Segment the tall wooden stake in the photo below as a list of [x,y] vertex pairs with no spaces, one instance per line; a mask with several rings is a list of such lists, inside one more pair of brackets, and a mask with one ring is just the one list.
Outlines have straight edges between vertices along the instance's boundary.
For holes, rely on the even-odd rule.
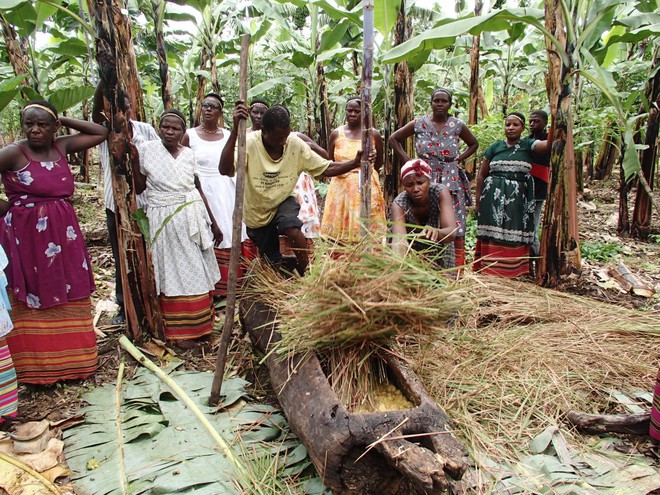
[[374,12],[374,0],[365,0],[363,10],[363,28],[364,32],[363,51],[362,86],[361,100],[362,104],[362,153],[360,183],[361,205],[360,211],[361,221],[361,236],[366,236],[369,232],[370,207],[371,203],[371,166],[369,159],[372,147],[371,131],[372,127],[371,96],[371,90],[373,71]]
[[[226,303],[226,312],[216,362],[216,367],[209,402],[212,406],[218,404],[225,369],[227,352],[232,332],[234,320],[237,287],[238,271],[241,253],[241,232],[243,213],[243,201],[246,171],[246,120],[241,120],[238,125],[238,158],[237,165],[235,205],[233,215],[232,245],[230,257],[228,280],[228,291]],[[250,40],[250,35],[244,34],[241,39],[240,73],[239,78],[239,99],[247,101],[248,65],[248,59]]]

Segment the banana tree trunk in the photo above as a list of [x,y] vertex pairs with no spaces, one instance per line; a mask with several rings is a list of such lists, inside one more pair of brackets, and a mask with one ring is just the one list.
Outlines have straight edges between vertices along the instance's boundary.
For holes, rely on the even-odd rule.
[[584,151],[582,150],[575,150],[576,175],[577,185],[577,190],[581,192],[583,191],[583,166],[582,166],[584,159],[584,155],[583,157]]
[[[89,183],[90,178],[89,171],[89,163],[90,149],[85,149],[81,154],[81,164],[80,173],[85,183]],[[90,116],[89,109],[89,100],[85,99],[82,103],[82,114],[83,120],[89,120]],[[84,83],[87,85],[88,81],[85,79]]]
[[[219,78],[218,77],[218,70],[217,66],[216,57],[212,56],[209,61],[210,62],[211,84],[212,91],[217,94],[221,94]],[[224,127],[224,120],[222,110],[219,116],[218,123],[219,127]]]
[[[646,95],[648,101],[652,103],[649,112],[644,143],[648,147],[641,152],[641,173],[646,180],[651,190],[653,190],[655,173],[658,156],[657,140],[658,136],[660,113],[659,109],[660,101],[660,71],[656,69],[654,77],[647,82]],[[649,233],[651,225],[652,211],[652,200],[641,183],[637,188],[631,228],[632,235],[637,238],[645,238]],[[657,69],[660,64],[660,51],[656,49],[656,54],[654,58],[654,67]]]
[[[394,67],[395,86],[394,84],[395,107],[393,128],[397,129],[403,126],[414,118],[414,74],[409,69],[407,61],[396,63]],[[399,173],[403,164],[398,156],[393,155],[391,161],[386,162],[386,170],[384,188],[384,194],[387,207],[389,209],[394,199],[399,194]],[[394,32],[394,46],[400,45],[412,37],[412,18],[406,15],[405,0],[402,0],[397,16]],[[414,144],[412,140],[407,140],[404,144],[404,150],[410,156],[414,156]]]
[[[468,115],[468,125],[476,125],[478,121],[478,116],[477,112],[479,103],[479,90],[480,86],[479,75],[480,39],[480,34],[473,37],[473,44],[471,53],[470,72],[470,79],[469,83],[470,95]],[[482,11],[483,3],[481,0],[477,0],[475,4],[475,8],[474,12],[475,16],[480,16]]]
[[318,143],[322,148],[327,149],[328,145],[329,131],[330,127],[327,88],[327,84],[324,67],[322,62],[318,62],[317,68],[318,96],[319,100],[318,104],[319,108],[320,124],[317,128],[318,134]]
[[480,40],[480,36],[476,35],[473,39],[473,44],[471,53],[470,72],[470,78],[469,85],[470,95],[468,115],[468,124],[471,125],[477,124],[478,120],[479,87],[479,62]]
[[[480,35],[475,35],[473,41],[470,66],[470,95],[468,117],[468,125],[475,125],[478,121],[479,93],[480,88],[479,73],[479,62],[480,40]],[[475,154],[465,162],[465,171],[472,176],[475,175],[477,160]],[[482,3],[478,1],[475,10],[475,15],[480,15]]]
[[313,114],[312,109],[312,105],[308,86],[306,88],[305,102],[306,104],[306,135],[313,136],[312,131],[312,125],[313,121],[312,116]]
[[594,171],[594,154],[593,145],[589,145],[585,150],[583,157],[583,168],[585,175],[584,183],[588,183],[593,177]]
[[573,67],[572,52],[573,48],[567,42],[565,34],[565,21],[559,0],[550,0],[545,3],[545,17],[546,27],[566,49],[567,60],[565,65],[553,46],[546,39],[549,64],[549,69],[547,81],[549,100],[553,117],[552,131],[554,137],[551,154],[551,167],[549,188],[544,215],[545,220],[542,231],[541,258],[537,275],[537,282],[545,286],[556,287],[563,275],[580,272],[580,257],[577,215],[577,193],[571,106],[571,87],[570,74]]
[[29,68],[29,59],[19,40],[16,32],[12,25],[8,22],[4,15],[0,13],[0,24],[2,27],[3,38],[5,43],[5,48],[11,65],[16,76],[26,74],[28,75],[21,84],[25,86],[30,86],[32,81],[32,88],[38,91],[38,85],[37,81],[30,77],[31,75]]
[[[194,118],[193,122],[190,123],[192,127],[199,125],[202,110],[201,106],[203,102],[204,95],[206,94],[206,78],[201,74],[197,76],[197,94]],[[209,53],[207,49],[203,46],[200,56],[200,68],[202,71],[206,69],[207,62],[210,61],[213,56],[214,55]]]
[[[480,102],[480,93],[481,89],[480,85],[479,74],[480,42],[480,34],[473,37],[473,44],[471,53],[470,70],[470,82],[469,80],[470,95],[468,115],[468,125],[475,125],[478,121],[478,110]],[[477,155],[475,154],[465,162],[465,170],[471,176],[475,175],[477,163]],[[477,0],[475,4],[475,8],[474,12],[475,16],[481,15],[483,4],[482,0]]]
[[510,76],[509,69],[507,64],[505,71],[503,83],[502,106],[501,105],[502,110],[502,114],[505,119],[508,114],[509,99],[510,81]]
[[489,112],[488,107],[486,103],[485,97],[482,86],[480,85],[479,84],[478,93],[478,100],[479,108],[483,118],[488,118],[489,116]]
[[360,182],[361,206],[360,210],[361,224],[361,236],[367,236],[370,230],[369,226],[371,199],[371,175],[372,167],[369,161],[369,155],[372,149],[371,130],[372,126],[371,90],[373,75],[373,54],[374,32],[374,0],[364,0],[363,7],[363,23],[364,28],[362,80],[362,150]]
[[623,167],[623,158],[625,151],[625,143],[621,150],[619,162],[619,169],[620,173],[619,180],[619,200],[618,215],[617,230],[620,236],[627,237],[630,231],[630,224],[628,206],[628,194],[629,188],[625,177],[625,173]]
[[613,167],[617,159],[619,154],[620,138],[620,134],[615,131],[611,125],[606,125],[605,135],[603,137],[603,142],[594,167],[594,174],[593,178],[597,180],[602,180],[610,177],[612,173]]
[[108,141],[111,162],[113,191],[116,208],[119,248],[119,265],[123,286],[128,329],[134,340],[140,341],[144,330],[163,339],[163,322],[157,298],[151,260],[138,226],[129,213],[137,209],[133,186],[133,168],[137,165],[132,159],[129,147],[130,138],[127,118],[118,103],[118,88],[123,88],[131,101],[132,107],[136,115],[143,114],[140,88],[137,76],[137,68],[128,17],[123,14],[124,4],[123,0],[88,0],[90,14],[95,20],[97,33],[96,40],[96,53],[105,97],[109,103],[111,131]]

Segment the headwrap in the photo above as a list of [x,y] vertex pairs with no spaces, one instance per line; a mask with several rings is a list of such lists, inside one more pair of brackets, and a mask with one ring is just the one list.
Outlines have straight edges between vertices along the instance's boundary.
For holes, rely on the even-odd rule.
[[23,112],[24,114],[26,110],[30,108],[38,108],[45,111],[51,115],[56,120],[58,120],[58,117],[56,113],[52,110],[46,106],[35,103],[32,103],[27,105],[23,108]]
[[224,107],[224,101],[220,95],[216,93],[209,93],[205,95],[204,98],[205,99],[210,97],[216,99],[220,104],[220,109],[223,109]]
[[507,118],[514,118],[521,122],[524,127],[526,125],[524,120],[517,115],[512,113],[512,114],[507,115],[506,119]]
[[259,101],[260,102],[255,102],[250,105],[250,109],[255,108],[253,107],[262,106],[266,108],[266,109],[270,108],[267,104]]
[[423,176],[430,178],[432,170],[430,166],[423,160],[419,159],[414,159],[406,162],[402,167],[400,176],[402,181],[407,175],[414,173],[418,175]]
[[441,92],[442,92],[448,95],[450,102],[453,100],[453,95],[451,91],[445,88],[439,88],[435,90],[434,90],[432,94],[432,99],[436,93]]
[[173,116],[180,120],[182,122],[184,130],[187,128],[187,124],[185,120],[179,113],[174,111],[171,109],[164,111],[160,118],[159,122],[162,122],[163,119],[168,116]]

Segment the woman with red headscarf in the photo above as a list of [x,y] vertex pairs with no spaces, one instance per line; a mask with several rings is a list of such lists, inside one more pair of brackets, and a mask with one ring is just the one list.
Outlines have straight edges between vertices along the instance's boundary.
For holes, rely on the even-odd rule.
[[453,244],[456,234],[456,224],[451,193],[447,187],[439,183],[431,183],[431,168],[424,160],[417,159],[406,162],[401,170],[401,182],[405,190],[395,198],[391,208],[392,231],[393,233],[392,248],[401,254],[405,254],[409,247],[406,241],[408,237],[414,237],[410,248],[423,252],[443,268],[454,268],[455,262]]

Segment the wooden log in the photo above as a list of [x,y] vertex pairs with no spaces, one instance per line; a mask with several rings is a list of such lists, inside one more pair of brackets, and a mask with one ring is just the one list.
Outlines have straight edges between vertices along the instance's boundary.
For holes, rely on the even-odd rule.
[[592,434],[608,433],[612,432],[616,433],[637,434],[648,434],[650,423],[650,412],[646,412],[633,414],[609,415],[588,414],[576,411],[569,411],[567,414],[568,421],[582,431]]
[[241,320],[255,347],[268,356],[265,360],[275,392],[292,429],[305,445],[309,455],[325,485],[337,494],[364,494],[377,493],[381,495],[443,493],[454,481],[461,478],[466,469],[467,452],[452,432],[454,427],[446,413],[432,400],[415,374],[398,359],[390,355],[384,358],[390,379],[415,406],[405,410],[369,413],[353,413],[348,411],[332,389],[316,355],[299,356],[286,360],[275,353],[268,354],[273,344],[279,340],[274,310],[257,300],[243,296],[240,303]]
[[638,296],[649,298],[655,294],[655,290],[640,280],[635,274],[631,272],[625,264],[620,263],[617,267],[609,270],[608,274],[616,280],[622,288],[624,290]]

